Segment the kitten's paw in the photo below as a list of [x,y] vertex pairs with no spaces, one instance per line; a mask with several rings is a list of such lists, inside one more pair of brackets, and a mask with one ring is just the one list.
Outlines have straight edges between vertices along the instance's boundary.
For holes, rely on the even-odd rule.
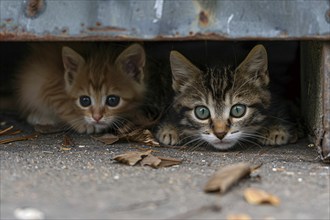
[[85,124],[82,124],[74,126],[74,130],[79,133],[82,134],[86,133],[89,134],[95,133],[94,132],[95,129],[93,125]]
[[47,134],[53,133],[57,133],[65,130],[65,126],[54,116],[49,114],[49,115],[38,113],[32,113],[28,115],[27,119],[28,123],[29,123],[34,126],[34,130],[40,133]]
[[98,126],[90,124],[83,124],[79,126],[77,126],[74,128],[76,132],[83,134],[87,133],[88,134],[93,134],[100,133],[104,132],[107,128],[106,126]]
[[94,126],[92,125],[87,125],[86,128],[86,132],[87,134],[91,134],[95,133],[96,130]]
[[291,143],[295,143],[297,141],[298,137],[295,131],[293,132],[288,130],[285,126],[278,125],[276,126],[272,126],[267,129],[266,131],[266,129],[262,132],[262,136],[265,138],[260,138],[259,141],[261,144],[266,145],[282,145]]
[[177,130],[178,129],[171,125],[165,125],[161,127],[160,127],[157,133],[156,132],[156,137],[162,144],[169,145],[175,145],[179,143],[179,135]]
[[32,113],[27,116],[27,122],[33,125],[48,126],[55,126],[60,123],[58,119],[55,116],[42,114],[43,113],[39,113],[35,112],[37,113]]

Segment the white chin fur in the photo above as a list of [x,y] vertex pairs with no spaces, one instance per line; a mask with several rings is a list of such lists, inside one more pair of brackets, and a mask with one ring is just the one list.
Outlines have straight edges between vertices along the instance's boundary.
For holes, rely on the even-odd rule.
[[221,150],[225,150],[229,149],[235,145],[237,143],[235,142],[212,142],[214,143],[208,142],[210,144],[215,148]]
[[240,135],[237,133],[235,133],[235,134],[227,136],[223,139],[222,140],[218,139],[215,135],[212,134],[208,135],[202,135],[202,139],[207,142],[215,148],[221,150],[226,150],[231,148],[237,143],[237,139],[238,141]]

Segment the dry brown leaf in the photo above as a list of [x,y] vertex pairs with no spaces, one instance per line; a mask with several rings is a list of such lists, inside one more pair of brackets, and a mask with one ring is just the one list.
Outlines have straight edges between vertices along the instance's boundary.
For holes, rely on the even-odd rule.
[[142,143],[149,146],[160,146],[159,142],[155,139],[150,131],[146,129],[137,129],[139,130],[135,130],[130,133],[126,135],[122,135],[121,138],[123,138],[129,141],[137,142]]
[[14,126],[10,126],[10,127],[0,130],[0,136],[4,135],[11,136],[9,135],[14,135],[18,134],[22,132],[21,130],[13,130]]
[[260,204],[270,204],[276,206],[278,206],[280,203],[280,199],[276,196],[266,192],[266,191],[254,188],[246,188],[244,192],[244,196],[248,203],[251,204],[257,205]]
[[181,159],[169,158],[168,158],[157,156],[152,155],[151,152],[153,152],[153,150],[150,150],[146,151],[134,151],[126,152],[123,154],[114,157],[113,159],[119,162],[127,164],[132,166],[135,165],[139,162],[143,166],[147,165],[152,167],[155,168],[167,167],[180,164],[182,161]]
[[15,137],[6,139],[0,140],[0,144],[4,144],[18,141],[29,140],[36,138],[37,138],[37,134],[31,134],[33,135],[28,135],[19,137]]
[[140,163],[142,167],[143,166],[147,165],[150,166],[154,168],[158,168],[159,164],[163,161],[162,160],[155,156],[151,154],[149,154],[149,155],[143,158]]
[[10,126],[10,127],[0,130],[0,135],[4,135],[5,134],[9,131],[13,129],[13,126]]
[[64,134],[64,138],[62,139],[64,139],[62,145],[64,147],[71,147],[69,148],[74,147],[74,145],[75,145],[73,141],[70,137],[71,136],[65,135]]
[[20,130],[14,130],[16,131],[11,131],[6,133],[6,135],[14,135],[22,133],[22,131]]
[[110,145],[116,143],[116,142],[121,140],[124,141],[128,141],[141,143],[150,146],[160,146],[160,145],[155,139],[150,131],[146,129],[138,129],[126,134],[115,135],[113,134],[106,134],[101,136],[95,137],[91,137],[106,144]]
[[158,167],[167,167],[176,165],[181,164],[182,160],[181,159],[169,158],[162,157],[158,156],[158,157],[161,161],[161,162]]
[[227,216],[227,220],[251,220],[251,217],[249,215],[245,214],[231,214]]
[[133,166],[143,159],[143,157],[145,157],[149,155],[152,151],[153,150],[149,150],[147,151],[142,152],[136,151],[130,151],[120,155],[114,157],[113,159],[119,162],[127,164],[131,166]]
[[105,144],[109,145],[113,144],[118,141],[119,141],[120,138],[118,136],[111,134],[104,134],[104,135],[96,137],[94,135],[94,137],[92,136],[93,139],[103,142]]
[[251,170],[250,166],[248,164],[244,163],[237,163],[239,164],[230,165],[223,168],[216,172],[209,180],[206,185],[204,189],[205,192],[213,192],[220,191],[220,193],[224,193],[233,185],[238,181],[244,177],[250,174]]

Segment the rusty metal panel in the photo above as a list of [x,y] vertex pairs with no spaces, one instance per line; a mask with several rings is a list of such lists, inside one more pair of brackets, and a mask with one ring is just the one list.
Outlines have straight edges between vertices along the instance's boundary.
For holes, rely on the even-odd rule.
[[321,152],[322,157],[330,162],[330,42],[329,42],[325,44],[324,44],[322,49],[321,64],[321,73],[323,76],[323,81],[322,79],[323,87],[323,125],[324,135],[321,144],[322,149]]
[[317,148],[322,159],[327,162],[330,162],[330,42],[314,42],[302,42],[301,47],[302,92],[302,112],[304,117],[311,141],[314,143]]
[[277,1],[271,0],[236,1],[226,0],[194,0],[190,1],[182,0],[175,1],[171,0],[84,0],[0,0],[0,40],[27,40],[31,39],[42,40],[159,40],[182,39],[211,39],[215,40],[228,39],[326,39],[330,39],[330,0],[295,0],[289,1],[281,0]]

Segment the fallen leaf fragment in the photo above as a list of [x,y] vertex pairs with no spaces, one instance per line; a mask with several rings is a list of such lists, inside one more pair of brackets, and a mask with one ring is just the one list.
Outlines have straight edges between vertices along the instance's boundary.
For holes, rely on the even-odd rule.
[[61,145],[60,150],[61,151],[68,151],[72,149],[73,148],[63,147]]
[[16,131],[11,131],[5,134],[8,135],[14,135],[22,133],[22,131],[20,130],[14,130]]
[[104,134],[104,135],[96,137],[94,137],[92,136],[93,139],[103,142],[105,144],[110,145],[118,141],[119,141],[120,138],[118,136],[111,134]]
[[245,214],[231,214],[227,216],[227,220],[251,220],[251,217],[249,215]]
[[149,154],[149,155],[143,158],[140,163],[142,167],[143,166],[147,165],[150,166],[154,168],[157,168],[160,164],[162,161],[162,160],[155,156],[151,154]]
[[15,137],[6,139],[0,140],[0,144],[4,144],[13,142],[18,141],[28,140],[33,139],[37,137],[37,134],[31,134],[33,135],[28,135],[19,137]]
[[71,136],[65,135],[64,134],[62,146],[60,147],[60,151],[67,151],[72,150],[70,149],[76,145],[74,143],[70,137]]
[[142,152],[137,151],[133,151],[127,152],[125,153],[114,157],[113,159],[119,162],[127,164],[131,166],[133,166],[143,159],[143,157],[145,157],[149,155],[152,151],[153,150],[150,150]]
[[93,138],[96,140],[97,140],[109,145],[116,143],[116,142],[121,140],[124,141],[128,141],[141,143],[150,146],[160,146],[159,142],[157,142],[150,131],[146,129],[138,129],[126,134],[115,135],[113,134],[105,134],[101,136],[95,137],[91,137]]
[[218,191],[221,193],[225,193],[227,190],[241,179],[247,176],[251,173],[251,168],[248,164],[244,163],[237,163],[239,164],[230,165],[223,168],[217,171],[209,180],[204,188],[205,193],[206,192],[214,192]]
[[0,135],[3,135],[9,131],[13,129],[13,126],[10,126],[10,127],[0,130]]
[[161,162],[158,167],[167,167],[176,165],[181,164],[182,160],[180,159],[171,158],[159,157],[158,155],[158,157],[161,161]]
[[[142,143],[149,146],[160,146],[159,142],[155,139],[150,131],[146,129],[142,130],[141,128],[130,133],[126,136],[126,139],[129,141],[132,141]],[[125,138],[125,137],[121,137],[124,138]]]
[[65,147],[74,147],[75,144],[74,143],[70,136],[66,135],[64,135],[64,138],[62,146]]
[[153,152],[153,150],[150,150],[146,151],[130,151],[120,155],[114,157],[113,159],[119,162],[133,166],[140,162],[140,165],[144,166],[147,165],[152,167],[155,168],[167,167],[180,164],[182,161],[181,159],[169,158],[168,158],[157,156],[152,155],[151,152]]
[[15,135],[18,134],[22,132],[21,130],[13,130],[13,128],[15,127],[11,126],[10,127],[0,130],[0,136],[7,135],[7,136],[11,135]]
[[278,206],[280,203],[280,199],[276,196],[266,192],[266,191],[260,189],[252,188],[246,188],[244,192],[244,196],[246,200],[249,204],[259,205],[260,204],[270,204],[276,206]]

